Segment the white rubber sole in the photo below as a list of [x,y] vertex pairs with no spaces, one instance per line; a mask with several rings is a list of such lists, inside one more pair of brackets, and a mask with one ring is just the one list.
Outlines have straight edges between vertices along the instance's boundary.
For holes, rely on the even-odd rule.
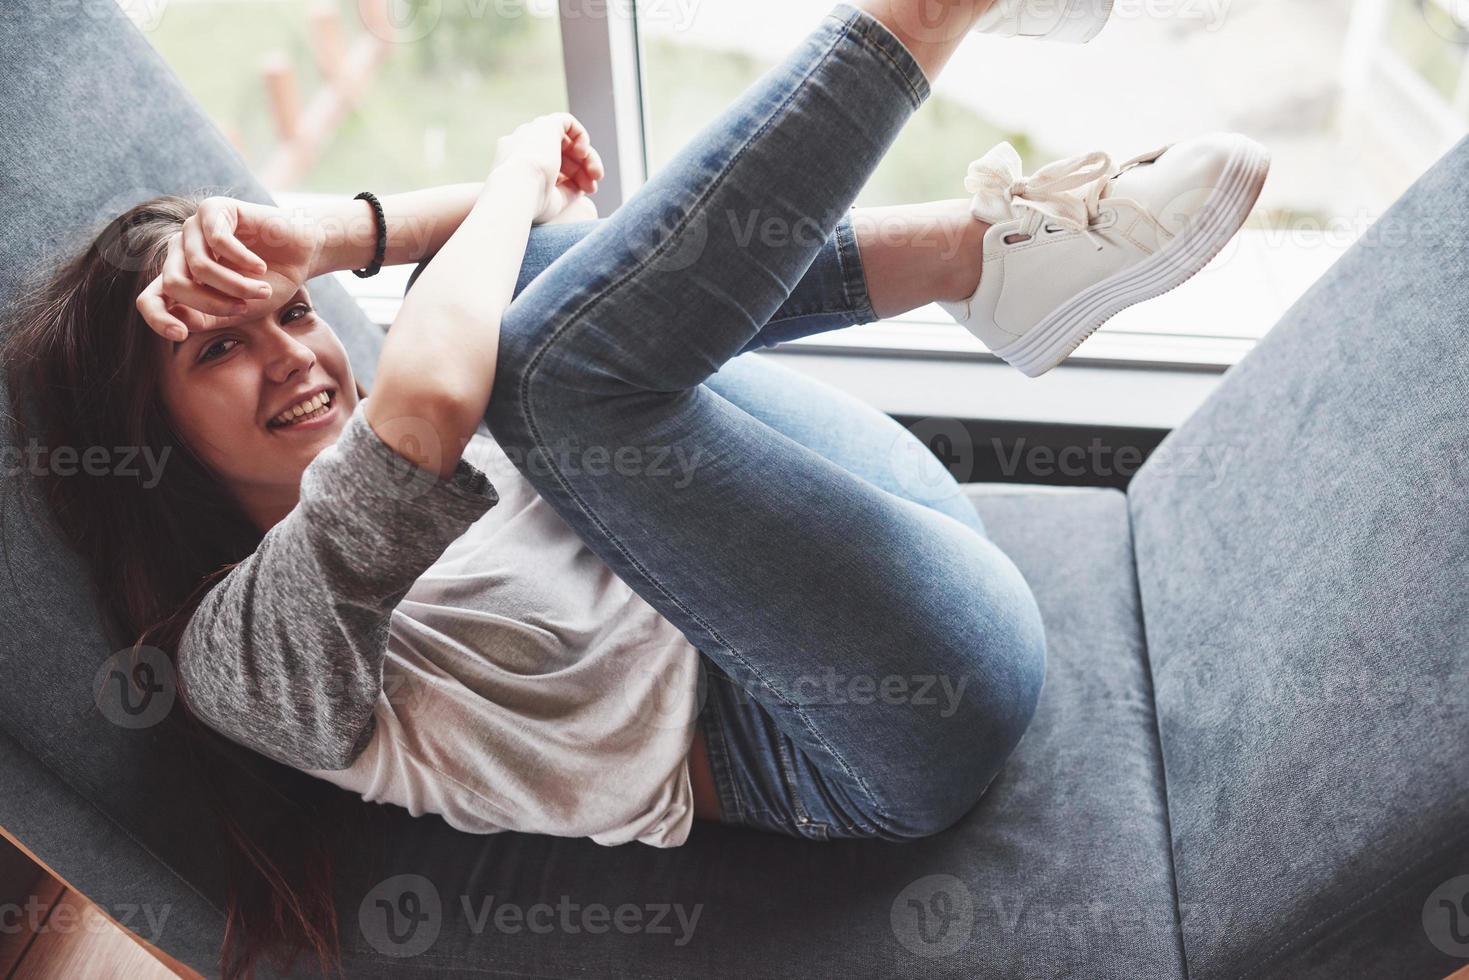
[[1104,323],[1125,308],[1175,289],[1203,269],[1225,246],[1244,223],[1259,196],[1269,169],[1269,154],[1262,145],[1245,137],[1226,165],[1219,182],[1199,212],[1199,216],[1163,248],[1130,267],[1077,293],[1013,343],[992,352],[1030,377],[1037,377],[1059,364]]

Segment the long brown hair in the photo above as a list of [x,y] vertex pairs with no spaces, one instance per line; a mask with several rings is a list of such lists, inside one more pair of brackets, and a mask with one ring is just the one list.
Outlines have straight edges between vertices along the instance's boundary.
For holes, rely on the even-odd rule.
[[[161,271],[169,240],[198,209],[204,194],[165,195],[141,202],[110,221],[60,268],[24,283],[0,326],[0,367],[5,373],[13,437],[18,445],[53,447],[130,447],[167,462],[156,485],[121,477],[60,476],[45,464],[34,468],[55,528],[89,568],[105,624],[134,647],[153,646],[174,658],[184,628],[210,586],[256,549],[262,536],[214,473],[177,434],[158,399],[159,362],[152,333],[135,306],[137,295]],[[230,810],[210,765],[201,763],[205,743],[223,739],[194,717],[179,697],[199,785],[219,817],[229,856],[226,926],[220,966],[225,978],[250,977],[263,956],[283,971],[302,954],[315,958],[323,973],[340,971],[340,945],[333,896],[330,850],[308,800],[294,800],[293,815],[267,835],[249,832]]]

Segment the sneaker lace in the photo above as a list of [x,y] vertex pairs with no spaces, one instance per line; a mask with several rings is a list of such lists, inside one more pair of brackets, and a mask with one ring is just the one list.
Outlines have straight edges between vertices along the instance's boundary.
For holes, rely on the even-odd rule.
[[971,214],[992,224],[1018,217],[1017,207],[1027,209],[1033,214],[1026,230],[1031,234],[1039,224],[1047,219],[1086,235],[1099,251],[1106,244],[1089,226],[1098,216],[1098,203],[1108,181],[1117,172],[1108,154],[1098,151],[1053,162],[1044,166],[1028,177],[1023,176],[1019,154],[1009,142],[1002,142],[969,165],[963,186],[972,194]]

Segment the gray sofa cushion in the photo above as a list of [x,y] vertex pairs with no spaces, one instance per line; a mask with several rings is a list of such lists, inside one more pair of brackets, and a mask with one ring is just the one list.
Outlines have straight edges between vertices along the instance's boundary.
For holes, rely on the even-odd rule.
[[[1185,935],[1195,980],[1243,976],[1443,976],[1464,963],[1432,945],[1424,928],[1425,904],[1436,887],[1469,869],[1469,449],[1469,249],[1469,146],[1466,141],[1431,170],[1310,290],[1191,420],[1170,436],[1130,487],[1145,622],[1162,733],[1180,901],[1213,907],[1229,928]],[[1429,910],[1444,930],[1448,913]]]
[[[762,833],[697,823],[688,844],[666,851],[521,835],[476,839],[454,833],[436,818],[414,819],[396,808],[372,807],[365,847],[340,891],[353,977],[442,976],[462,970],[495,976],[802,977],[1183,977],[1152,701],[1140,638],[1125,498],[1114,491],[1042,491],[977,493],[982,515],[995,540],[1013,556],[1037,594],[1048,629],[1048,676],[1036,717],[1009,765],[977,807],[948,833],[908,844],[836,842],[822,846]],[[669,913],[660,932],[572,934],[588,908],[629,906],[647,923],[656,905],[700,916],[683,944],[677,914]],[[538,934],[514,913],[542,903],[571,909]],[[385,908],[412,907],[440,909],[427,932],[409,933],[406,917],[389,918]],[[505,930],[492,917],[501,903],[511,909]],[[399,946],[388,939],[390,921],[410,940]],[[492,915],[477,927],[472,913]]]

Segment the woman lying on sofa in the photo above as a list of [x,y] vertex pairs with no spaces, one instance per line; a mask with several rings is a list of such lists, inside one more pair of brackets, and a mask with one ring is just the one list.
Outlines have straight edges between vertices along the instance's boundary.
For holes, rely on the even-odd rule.
[[[1268,163],[1252,140],[1218,133],[1114,163],[1102,152],[1057,162],[1026,178],[1003,143],[970,166],[963,199],[897,208],[851,209],[855,197],[968,30],[1086,40],[1102,28],[1109,3],[965,0],[934,21],[926,0],[863,0],[836,6],[797,47],[610,218],[597,221],[586,200],[604,171],[583,127],[566,113],[536,118],[503,139],[485,182],[332,204],[300,215],[228,198],[168,196],[134,206],[59,274],[12,331],[5,362],[34,394],[53,443],[176,447],[163,479],[147,490],[115,480],[57,481],[50,498],[59,521],[89,560],[119,628],[173,657],[186,711],[227,738],[370,799],[436,814],[465,832],[523,831],[670,847],[685,843],[695,817],[808,838],[910,840],[949,828],[979,800],[1027,728],[1046,674],[1043,626],[1028,587],[946,471],[900,426],[867,406],[745,351],[939,302],[999,355],[1032,376],[1052,368],[1110,315],[1191,277],[1238,229],[1258,194]],[[385,340],[369,398],[334,331],[313,309],[306,281],[330,272],[428,258]],[[329,905],[300,904],[278,886],[274,914],[317,951],[333,943]],[[269,917],[241,925],[251,942]]]

